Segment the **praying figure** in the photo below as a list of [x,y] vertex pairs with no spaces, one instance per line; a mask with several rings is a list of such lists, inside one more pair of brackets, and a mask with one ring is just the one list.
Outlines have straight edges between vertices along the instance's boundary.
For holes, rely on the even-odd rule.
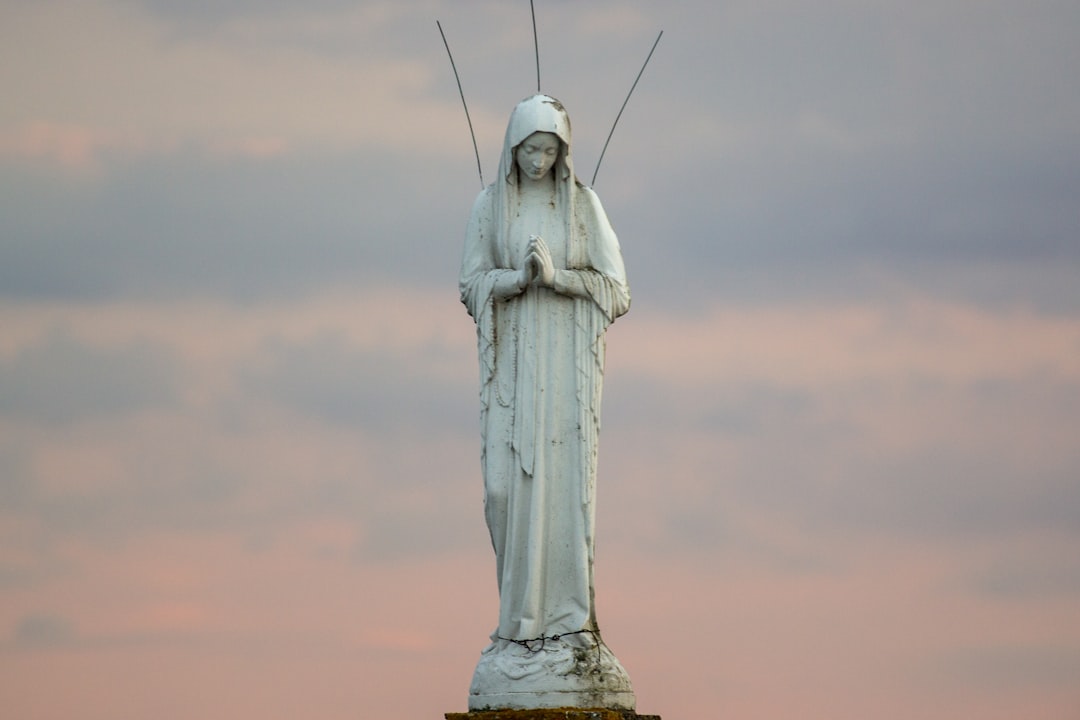
[[477,666],[470,689],[469,710],[571,707],[634,710],[634,696],[628,675],[600,637],[595,608],[593,574],[597,458],[606,327],[630,308],[630,295],[618,241],[595,193],[577,180],[572,164],[570,120],[559,100],[537,94],[518,103],[509,119],[496,180],[477,197],[467,228],[460,278],[461,299],[477,326],[480,373],[481,426],[485,516],[495,553],[500,605],[498,625]]

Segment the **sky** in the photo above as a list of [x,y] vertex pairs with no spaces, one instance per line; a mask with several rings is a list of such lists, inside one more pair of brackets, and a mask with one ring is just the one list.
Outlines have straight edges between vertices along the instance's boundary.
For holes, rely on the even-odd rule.
[[[494,563],[482,512],[475,328],[458,299],[457,278],[465,221],[482,180],[437,19],[452,49],[472,118],[484,181],[492,181],[510,109],[537,89],[529,5],[522,1],[3,0],[0,16],[0,709],[13,720],[158,720],[432,718],[465,710],[470,673],[498,618]],[[541,87],[570,110],[578,177],[595,187],[621,240],[634,306],[609,329],[598,486],[597,607],[605,639],[632,676],[640,711],[670,718],[1077,720],[1080,716],[1080,82],[1080,4],[1060,0],[536,1]],[[606,136],[659,31],[664,34],[596,170]]]

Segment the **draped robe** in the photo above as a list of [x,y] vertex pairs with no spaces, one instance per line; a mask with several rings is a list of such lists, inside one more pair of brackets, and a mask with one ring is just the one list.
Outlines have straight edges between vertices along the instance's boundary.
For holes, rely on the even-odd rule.
[[[630,298],[618,241],[594,192],[578,183],[571,165],[568,119],[558,102],[537,95],[531,108],[515,110],[508,128],[498,180],[479,194],[468,223],[460,279],[461,298],[477,326],[479,359],[485,515],[496,557],[501,612],[490,650],[508,642],[597,630],[593,600],[594,498],[606,327],[629,308]],[[536,130],[556,133],[563,141],[547,193],[527,193],[520,187],[514,162],[514,147]],[[532,234],[543,236],[556,267],[554,289],[531,284],[523,292],[515,285]]]

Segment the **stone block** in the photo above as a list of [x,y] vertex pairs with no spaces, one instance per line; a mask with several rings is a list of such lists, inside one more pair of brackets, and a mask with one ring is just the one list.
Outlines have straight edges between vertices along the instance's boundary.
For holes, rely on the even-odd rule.
[[554,709],[546,708],[544,709],[474,711],[463,713],[444,713],[445,720],[661,720],[660,715],[639,715],[635,711],[621,710],[599,709],[560,708]]

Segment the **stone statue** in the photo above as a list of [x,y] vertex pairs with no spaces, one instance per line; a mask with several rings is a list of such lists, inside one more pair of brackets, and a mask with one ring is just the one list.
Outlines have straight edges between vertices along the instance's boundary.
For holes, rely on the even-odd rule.
[[499,623],[477,665],[470,690],[469,710],[571,707],[634,710],[634,697],[628,675],[600,638],[594,604],[593,571],[596,473],[606,327],[629,309],[630,297],[618,241],[594,192],[577,180],[572,166],[570,121],[562,104],[550,97],[537,94],[518,103],[509,120],[496,181],[479,193],[467,229],[460,279],[461,298],[477,326],[480,373],[481,421],[485,515],[495,552],[500,600]]

